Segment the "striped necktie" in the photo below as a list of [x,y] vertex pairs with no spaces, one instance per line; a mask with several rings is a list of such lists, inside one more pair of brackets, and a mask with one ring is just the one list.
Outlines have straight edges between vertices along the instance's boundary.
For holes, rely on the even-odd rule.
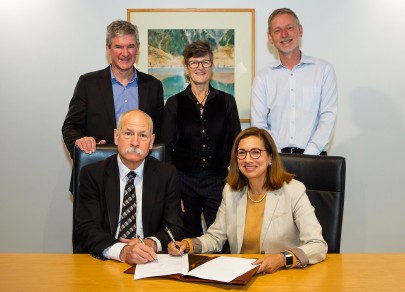
[[127,183],[125,187],[121,215],[121,222],[120,227],[119,238],[134,238],[136,234],[136,206],[137,208],[136,199],[136,195],[135,190],[134,181],[136,174],[134,171],[130,171],[127,175],[128,179]]

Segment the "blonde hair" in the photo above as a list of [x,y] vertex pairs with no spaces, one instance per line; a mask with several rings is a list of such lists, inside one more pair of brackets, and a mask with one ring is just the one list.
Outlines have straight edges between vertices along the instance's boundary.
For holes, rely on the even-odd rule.
[[292,16],[296,19],[298,25],[300,25],[300,22],[295,12],[288,8],[281,8],[274,10],[271,14],[268,19],[268,30],[269,34],[271,32],[270,28],[271,24],[271,21],[276,17],[282,14],[288,14]]

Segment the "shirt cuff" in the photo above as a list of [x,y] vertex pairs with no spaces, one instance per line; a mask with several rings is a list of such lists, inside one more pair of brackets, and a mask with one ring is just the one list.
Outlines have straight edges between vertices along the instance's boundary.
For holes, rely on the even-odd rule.
[[155,242],[157,247],[157,251],[155,252],[161,252],[162,250],[162,246],[160,240],[155,237],[146,237],[150,239],[151,239]]
[[302,268],[306,267],[308,265],[309,261],[308,257],[307,256],[303,250],[299,248],[293,248],[288,251],[290,251],[296,256],[300,263],[295,266],[295,267]]
[[120,242],[118,242],[107,248],[103,251],[103,256],[106,258],[116,260],[122,262],[120,259],[120,254],[122,250],[127,244]]
[[201,241],[197,238],[191,238],[192,243],[194,248],[194,253],[202,253],[202,245]]

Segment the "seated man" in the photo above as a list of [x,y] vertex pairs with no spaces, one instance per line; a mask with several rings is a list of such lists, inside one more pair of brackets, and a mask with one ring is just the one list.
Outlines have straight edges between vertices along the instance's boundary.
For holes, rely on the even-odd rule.
[[176,238],[181,238],[183,226],[180,214],[180,196],[176,171],[173,166],[159,161],[147,154],[153,145],[154,139],[152,119],[145,113],[140,110],[133,110],[125,113],[119,118],[118,128],[114,130],[114,141],[118,148],[118,154],[96,163],[83,167],[80,174],[80,184],[75,217],[78,244],[74,253],[90,253],[101,258],[113,259],[132,264],[145,263],[157,259],[156,252],[161,251],[171,241],[164,227],[169,227]]

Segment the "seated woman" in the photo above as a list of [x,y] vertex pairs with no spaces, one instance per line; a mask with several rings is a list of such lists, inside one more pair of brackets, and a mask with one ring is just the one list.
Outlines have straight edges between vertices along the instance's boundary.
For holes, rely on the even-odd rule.
[[260,264],[259,272],[274,272],[281,268],[305,267],[309,264],[315,264],[325,259],[327,251],[327,245],[322,236],[322,229],[315,215],[314,210],[306,194],[305,186],[300,182],[293,179],[293,175],[285,171],[273,140],[268,131],[252,127],[241,132],[235,140],[231,154],[230,170],[227,179],[227,183],[223,191],[223,198],[214,223],[203,236],[178,241],[179,251],[172,242],[168,246],[169,254],[176,255],[184,253],[212,253],[220,251],[225,242],[229,241],[231,253],[254,254],[267,254],[264,258],[259,259],[253,264]]

